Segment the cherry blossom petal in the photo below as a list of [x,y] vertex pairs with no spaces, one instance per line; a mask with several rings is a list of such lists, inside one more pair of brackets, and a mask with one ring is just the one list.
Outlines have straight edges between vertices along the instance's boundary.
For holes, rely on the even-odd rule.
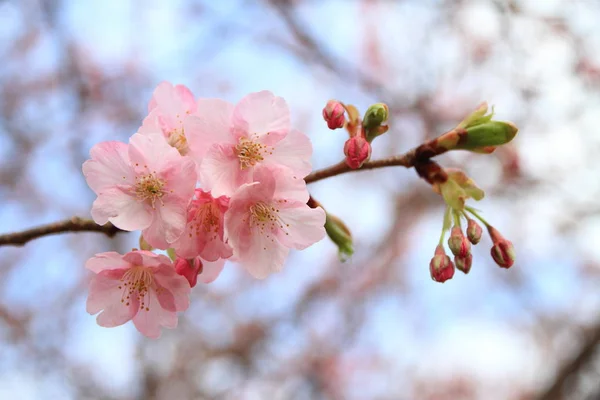
[[269,135],[262,140],[266,144],[273,145],[283,138],[288,132],[290,128],[290,113],[287,104],[283,98],[274,96],[270,91],[262,91],[260,92],[252,93],[244,97],[236,106],[233,113],[234,132],[245,132],[247,136],[256,135],[260,137]]
[[190,89],[183,85],[179,84],[175,86],[175,91],[180,103],[183,110],[188,113],[194,113],[197,108],[197,104],[194,98],[194,96]]
[[89,293],[86,304],[86,311],[92,315],[113,304],[119,303],[122,297],[123,291],[119,286],[121,285],[120,279],[125,272],[125,269],[107,269],[100,272],[91,279],[89,287]]
[[109,221],[119,228],[125,230],[130,231],[144,229],[149,226],[152,221],[152,215],[149,208],[144,203],[139,201],[129,193],[122,188],[113,188],[100,193],[98,197],[93,203],[91,213],[92,217],[96,223],[103,225]]
[[198,275],[198,279],[202,282],[206,284],[213,282],[220,274],[224,268],[225,262],[224,258],[219,260],[213,261],[202,260],[202,266],[203,264],[202,272]]
[[296,202],[288,202],[281,206],[278,214],[285,227],[283,230],[278,231],[277,237],[283,245],[300,250],[304,249],[323,239],[326,233],[324,228],[325,220],[325,211],[320,207],[313,209],[304,203]]
[[127,150],[127,144],[115,141],[109,141],[96,144],[90,151],[91,160],[84,162],[82,169],[87,182],[91,189],[97,194],[102,191],[120,184],[133,184],[134,180],[134,174],[129,162],[129,158]]
[[303,178],[311,172],[312,168],[311,164],[312,146],[309,137],[297,130],[293,130],[275,145],[272,154],[265,156],[265,164],[274,164],[283,165],[289,167],[297,177]]
[[185,311],[189,307],[190,301],[189,296],[191,288],[187,280],[182,276],[178,275],[173,267],[169,265],[170,266],[163,265],[155,270],[154,275],[154,279],[163,287],[170,292],[173,297],[175,306],[175,311]]
[[232,117],[234,106],[224,100],[207,98],[198,100],[198,113],[184,120],[184,128],[192,156],[197,157],[203,157],[213,144],[237,144],[237,139],[231,134]]
[[137,133],[131,136],[129,143],[129,154],[130,160],[135,171],[143,174],[160,171],[178,163],[183,159],[177,150],[169,145],[163,135],[144,135]]
[[147,301],[147,309],[140,310],[133,318],[133,322],[138,331],[149,338],[156,339],[160,337],[161,333],[161,326],[163,327],[172,329],[177,327],[178,320],[176,312],[164,310],[161,306],[154,291],[148,292]]
[[95,273],[99,273],[104,270],[112,270],[129,268],[130,264],[125,260],[124,260],[122,255],[116,252],[106,252],[102,253],[98,253],[93,257],[87,260],[85,267],[91,271]]
[[282,270],[286,258],[290,250],[285,247],[271,235],[268,237],[255,231],[248,239],[251,242],[247,249],[238,254],[242,265],[252,276],[258,279],[264,279],[270,274],[278,272]]
[[166,188],[168,191],[164,200],[165,203],[181,199],[186,205],[193,196],[197,179],[196,165],[192,159],[188,157],[183,157],[158,175],[166,182]]
[[239,161],[233,150],[232,145],[213,145],[208,151],[205,156],[200,167],[200,181],[205,188],[210,190],[214,197],[225,195],[230,197],[236,189],[243,184],[251,182],[252,177],[250,169],[240,169]]
[[170,202],[172,203],[156,204],[156,215],[150,226],[143,230],[143,235],[146,241],[155,248],[164,249],[168,248],[174,242],[183,234],[186,224],[186,206],[184,202]]

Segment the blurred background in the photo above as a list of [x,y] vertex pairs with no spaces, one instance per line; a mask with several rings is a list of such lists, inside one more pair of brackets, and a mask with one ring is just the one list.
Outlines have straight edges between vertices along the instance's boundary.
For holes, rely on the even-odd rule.
[[235,102],[248,92],[268,89],[289,101],[294,125],[312,137],[316,170],[341,161],[345,132],[327,130],[320,109],[332,97],[365,109],[374,102],[386,102],[391,110],[390,132],[374,142],[373,159],[400,153],[451,128],[484,99],[495,106],[498,118],[515,122],[521,131],[513,143],[488,156],[457,152],[437,158],[444,167],[462,167],[487,193],[477,206],[486,218],[516,245],[518,260],[511,270],[500,269],[491,261],[489,237],[474,249],[474,267],[469,275],[458,274],[444,285],[431,281],[428,268],[442,224],[443,202],[412,170],[393,168],[347,174],[310,185],[311,194],[349,226],[355,237],[356,254],[348,263],[339,263],[335,246],[326,239],[304,251],[292,253],[283,272],[260,282],[230,263],[215,283],[194,288],[191,308],[180,318],[178,330],[164,330],[160,340],[146,340],[130,323],[114,329],[100,328],[84,308],[89,274],[83,263],[96,252],[127,251],[137,245],[137,233],[120,234],[112,239],[94,232],[43,237],[22,247],[0,247],[0,399],[335,399],[424,400],[497,399],[535,400],[600,399],[600,164],[595,161],[600,153],[600,2],[595,0],[262,0],[170,0],[3,0],[0,9],[0,234],[73,217],[88,217],[94,196],[82,177],[81,166],[95,142],[127,139],[140,125],[155,85],[164,80],[187,85],[197,97],[219,97]]

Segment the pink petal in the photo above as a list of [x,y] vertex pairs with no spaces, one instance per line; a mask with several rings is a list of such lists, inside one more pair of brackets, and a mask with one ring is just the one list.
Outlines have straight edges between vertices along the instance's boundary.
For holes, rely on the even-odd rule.
[[196,165],[190,157],[179,157],[175,162],[159,174],[161,179],[162,179],[166,182],[165,189],[168,190],[167,196],[163,197],[163,202],[182,201],[187,205],[194,194],[197,178]]
[[133,320],[134,324],[138,331],[149,338],[156,339],[160,337],[161,333],[161,326],[172,329],[176,327],[178,322],[177,313],[175,312],[164,310],[161,306],[157,298],[155,292],[149,292],[146,300],[148,303],[148,310],[144,309],[139,311],[134,317]]
[[181,108],[182,102],[178,98],[176,91],[170,82],[162,81],[156,88],[153,93],[152,99],[149,105],[149,112],[156,108],[160,108],[161,114],[174,115],[183,110]]
[[182,106],[183,111],[193,113],[197,110],[197,105],[193,94],[190,89],[185,86],[181,84],[175,85],[175,91],[178,98]]
[[176,164],[183,159],[179,152],[168,144],[164,136],[159,134],[153,135],[144,135],[137,133],[131,136],[129,143],[129,154],[130,160],[137,174],[145,174],[153,172],[159,172]]
[[313,209],[301,202],[289,202],[282,205],[278,214],[284,224],[285,228],[279,231],[277,235],[278,239],[283,245],[301,250],[323,239],[326,233],[324,228],[325,220],[325,211],[320,207]]
[[283,267],[286,258],[290,250],[285,247],[271,235],[268,236],[259,234],[255,231],[249,237],[250,244],[247,249],[239,253],[238,256],[241,264],[252,276],[258,279],[264,279],[269,275],[280,271]]
[[85,162],[82,167],[84,175],[89,186],[97,194],[102,191],[115,186],[115,185],[130,184],[134,183],[134,173],[129,163],[128,148],[127,144],[115,141],[97,143],[91,150],[90,153],[92,159]]
[[93,257],[87,260],[85,267],[91,271],[95,273],[99,273],[104,270],[125,269],[130,267],[130,263],[123,259],[122,255],[116,252],[104,252],[97,254]]
[[275,144],[271,155],[266,156],[264,164],[276,164],[289,167],[298,178],[303,178],[311,172],[312,168],[311,164],[312,146],[309,137],[297,130],[293,130],[281,140]]
[[86,304],[86,311],[92,315],[97,313],[103,309],[116,304],[122,305],[121,300],[124,291],[118,287],[121,285],[120,279],[126,271],[125,269],[114,269],[102,271],[93,277],[89,285],[89,292]]
[[189,283],[185,277],[178,275],[172,266],[161,266],[154,271],[154,279],[163,287],[170,292],[174,299],[175,311],[185,311],[189,307],[190,301],[189,296],[191,289]]
[[127,261],[131,265],[135,266],[154,267],[158,267],[164,264],[168,265],[172,264],[171,260],[165,255],[153,253],[152,251],[136,250],[137,251],[132,251],[122,256],[123,260]]
[[220,259],[215,261],[210,261],[202,260],[203,268],[202,273],[198,275],[198,279],[204,283],[207,284],[212,282],[219,276],[222,271],[224,267],[225,261],[224,259]]
[[290,128],[290,113],[287,104],[283,98],[274,96],[270,91],[262,91],[260,92],[252,93],[244,97],[236,106],[233,113],[233,124],[236,132],[244,132],[248,135],[257,135],[261,137],[268,134],[268,139],[265,139],[265,143],[271,145],[277,142],[287,134]]
[[140,202],[134,197],[120,188],[113,188],[102,192],[94,202],[92,206],[91,215],[96,223],[103,225],[109,221],[119,228],[125,230],[130,231],[144,229],[149,226],[152,220],[152,215],[147,207],[144,203]]
[[203,186],[211,191],[213,197],[223,196],[231,196],[236,189],[242,184],[251,182],[251,177],[249,169],[240,169],[239,161],[233,150],[232,145],[213,145],[206,154],[200,166],[200,180]]
[[211,240],[207,240],[204,247],[199,254],[205,260],[213,262],[221,258],[225,259],[231,257],[233,253],[232,248],[222,240],[218,237]]
[[198,99],[198,112],[184,121],[184,129],[191,153],[190,154],[195,157],[203,157],[213,144],[234,144],[238,141],[230,132],[233,109],[233,105],[221,99],[207,99]]
[[155,217],[150,226],[143,230],[143,236],[148,243],[154,247],[161,249],[166,249],[183,234],[186,224],[186,212],[187,206],[182,202],[176,203],[156,204],[156,212]]

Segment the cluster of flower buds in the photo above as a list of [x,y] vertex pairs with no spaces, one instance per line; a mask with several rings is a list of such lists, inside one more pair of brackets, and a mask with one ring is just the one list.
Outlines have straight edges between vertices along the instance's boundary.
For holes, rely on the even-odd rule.
[[[96,274],[91,283],[87,306],[88,313],[98,314],[97,321],[102,326],[116,326],[132,320],[139,331],[149,337],[159,337],[161,327],[174,328],[177,324],[177,314],[189,306],[189,291],[199,281],[207,283],[217,278],[227,259],[235,260],[257,279],[281,270],[290,249],[303,249],[324,238],[326,216],[323,208],[307,206],[309,196],[304,178],[311,170],[312,147],[308,136],[290,127],[290,115],[286,102],[267,91],[248,94],[235,105],[219,99],[195,98],[185,86],[163,82],[155,90],[142,125],[127,143],[112,141],[97,144],[90,151],[91,159],[84,163],[83,172],[89,186],[97,195],[90,213],[98,225],[110,222],[120,229],[141,232],[140,248],[124,255],[112,252],[96,254],[85,266]],[[332,109],[330,115],[333,124],[343,124],[343,111]],[[170,257],[153,253],[154,249],[165,250]]]
[[[493,243],[491,251],[492,258],[500,267],[509,268],[515,263],[515,252],[512,243],[504,238],[500,233],[479,215],[477,211],[465,204],[467,199],[480,200],[484,195],[483,191],[476,186],[472,179],[468,178],[461,170],[446,169],[447,181],[434,184],[434,189],[442,195],[447,205],[440,240],[430,264],[430,271],[433,281],[443,282],[453,277],[455,267],[466,274],[471,270],[473,259],[471,251],[472,245],[477,245],[481,240],[483,229],[471,216],[479,220],[486,226]],[[450,234],[447,244],[454,258],[454,262],[447,256],[443,246],[445,234],[450,229]],[[462,223],[463,218],[467,222],[466,236],[463,232]]]
[[[388,130],[388,126],[383,124],[387,122],[389,111],[387,105],[380,103],[375,104],[369,107],[361,120],[358,110],[353,105],[346,105],[336,100],[329,100],[322,112],[328,127],[332,130],[345,127],[349,135],[349,139],[345,142],[343,151],[345,155],[345,161],[348,166],[353,169],[357,169],[361,168],[363,164],[369,160],[371,155],[371,144],[374,139]],[[345,113],[349,114],[346,121]]]

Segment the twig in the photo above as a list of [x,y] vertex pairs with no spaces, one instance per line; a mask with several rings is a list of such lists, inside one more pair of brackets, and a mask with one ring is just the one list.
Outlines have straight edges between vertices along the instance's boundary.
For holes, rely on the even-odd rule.
[[74,217],[67,220],[41,226],[24,231],[0,235],[0,246],[6,245],[21,246],[34,239],[49,235],[71,232],[99,232],[111,237],[123,231],[110,223],[103,225],[98,225],[92,220]]

